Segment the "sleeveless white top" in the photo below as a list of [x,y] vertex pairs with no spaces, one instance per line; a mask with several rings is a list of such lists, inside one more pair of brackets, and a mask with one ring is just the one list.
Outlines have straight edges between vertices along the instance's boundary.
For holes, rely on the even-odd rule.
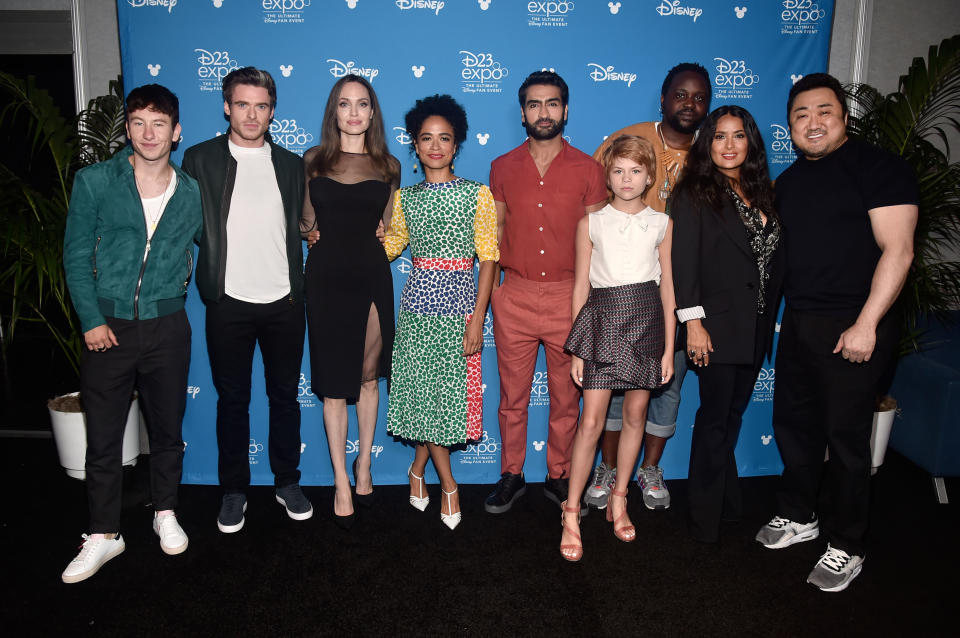
[[638,213],[630,214],[619,211],[608,204],[602,209],[589,215],[589,235],[593,245],[589,275],[591,287],[604,288],[653,281],[659,285],[661,271],[657,248],[664,239],[669,217],[648,207]]

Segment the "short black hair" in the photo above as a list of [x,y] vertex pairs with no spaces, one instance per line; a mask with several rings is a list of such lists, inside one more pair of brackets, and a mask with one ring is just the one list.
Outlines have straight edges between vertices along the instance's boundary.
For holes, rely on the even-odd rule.
[[563,78],[553,71],[545,70],[540,71],[536,71],[527,76],[518,91],[518,96],[521,109],[525,106],[526,93],[528,88],[533,85],[546,85],[555,86],[560,89],[562,105],[567,106],[569,97],[569,90],[567,85]]
[[240,84],[263,88],[267,90],[271,103],[271,108],[275,107],[277,99],[277,93],[275,81],[267,71],[250,66],[235,69],[225,76],[222,82],[222,94],[225,103],[231,104],[233,91],[235,86]]
[[176,126],[179,122],[179,101],[176,95],[164,86],[157,84],[148,84],[132,89],[126,97],[126,115],[129,120],[130,113],[145,109],[165,114],[171,118],[172,125]]
[[[417,100],[413,107],[405,115],[405,125],[407,133],[415,140],[418,136],[426,119],[432,116],[440,116],[449,122],[453,130],[458,154],[463,143],[466,139],[468,127],[467,118],[464,108],[449,95],[436,94]],[[412,143],[411,153],[414,149]]]
[[668,72],[663,81],[661,89],[661,97],[666,96],[668,89],[678,74],[686,72],[692,72],[701,76],[707,86],[708,102],[712,99],[712,83],[708,72],[704,66],[694,62],[683,62],[671,68]]
[[790,122],[790,115],[793,103],[798,95],[803,92],[819,88],[827,88],[833,91],[842,109],[842,115],[846,116],[848,112],[846,98],[847,96],[840,82],[832,75],[825,73],[812,73],[814,74],[805,75],[792,86],[789,92],[786,111],[787,111],[787,121]]

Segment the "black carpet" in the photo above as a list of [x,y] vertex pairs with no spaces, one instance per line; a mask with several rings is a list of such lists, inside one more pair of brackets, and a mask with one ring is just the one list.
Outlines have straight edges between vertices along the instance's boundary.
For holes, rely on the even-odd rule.
[[[464,519],[453,533],[439,522],[439,486],[430,485],[431,503],[424,514],[408,506],[406,486],[377,487],[377,502],[346,532],[332,524],[332,487],[304,488],[315,507],[315,517],[302,523],[288,519],[268,487],[251,488],[245,528],[237,534],[222,535],[214,524],[221,494],[216,486],[182,486],[178,514],[191,543],[182,556],[164,556],[151,529],[151,510],[145,506],[144,462],[128,472],[122,528],[127,550],[87,581],[67,586],[59,575],[74,554],[87,521],[84,484],[63,474],[50,439],[3,439],[0,448],[0,480],[7,486],[0,511],[3,575],[0,591],[0,636],[300,636],[323,635],[604,636],[646,634],[662,636],[916,636],[959,634],[958,505],[937,505],[929,476],[892,451],[875,479],[871,546],[861,575],[846,592],[827,595],[804,582],[825,545],[819,540],[781,550],[766,550],[751,539],[772,512],[776,482],[772,477],[741,479],[747,508],[743,522],[725,524],[719,546],[704,546],[687,538],[683,521],[686,481],[669,481],[674,506],[664,513],[645,510],[634,486],[629,508],[639,539],[629,545],[616,540],[602,512],[593,511],[583,522],[584,559],[570,565],[559,556],[559,509],[543,497],[541,484],[529,484],[526,496],[510,512],[494,517],[483,512],[482,501],[490,486],[461,485]],[[960,499],[960,479],[947,482],[953,499]]]

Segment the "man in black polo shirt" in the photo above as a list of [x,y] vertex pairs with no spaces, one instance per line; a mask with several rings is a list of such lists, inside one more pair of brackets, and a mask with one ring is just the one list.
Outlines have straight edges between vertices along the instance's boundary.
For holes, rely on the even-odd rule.
[[[890,311],[904,283],[913,255],[913,237],[918,214],[916,181],[909,166],[899,158],[859,140],[846,137],[847,109],[843,89],[836,79],[826,74],[811,74],[798,81],[789,92],[787,111],[793,145],[803,154],[777,180],[776,206],[783,223],[787,265],[785,284],[786,303],[777,356],[773,423],[776,440],[784,463],[777,515],[757,533],[757,541],[769,548],[780,548],[819,537],[821,521],[828,547],[806,580],[825,591],[842,591],[861,572],[867,523],[871,463],[870,436],[879,380],[894,358],[899,336],[899,317]],[[830,502],[818,521],[816,510],[821,480]],[[824,449],[829,449],[830,462],[824,465]]]

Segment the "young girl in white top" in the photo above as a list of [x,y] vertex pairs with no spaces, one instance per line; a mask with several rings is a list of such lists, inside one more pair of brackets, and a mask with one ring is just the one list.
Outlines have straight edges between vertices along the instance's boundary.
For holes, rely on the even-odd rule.
[[[573,451],[568,501],[563,504],[561,554],[567,560],[578,561],[583,553],[579,529],[580,500],[593,464],[612,389],[624,389],[623,428],[618,448],[617,467],[626,469],[635,466],[644,431],[649,393],[672,378],[675,324],[670,252],[672,224],[668,216],[644,205],[643,198],[655,175],[655,152],[649,141],[637,136],[620,136],[608,148],[601,159],[613,197],[607,206],[579,221],[576,239],[576,265],[572,307],[574,324],[564,347],[573,354],[571,372],[574,382],[583,388],[583,408]],[[627,482],[610,492],[606,518],[614,523],[614,533],[621,541],[632,542],[637,534],[627,514]]]

